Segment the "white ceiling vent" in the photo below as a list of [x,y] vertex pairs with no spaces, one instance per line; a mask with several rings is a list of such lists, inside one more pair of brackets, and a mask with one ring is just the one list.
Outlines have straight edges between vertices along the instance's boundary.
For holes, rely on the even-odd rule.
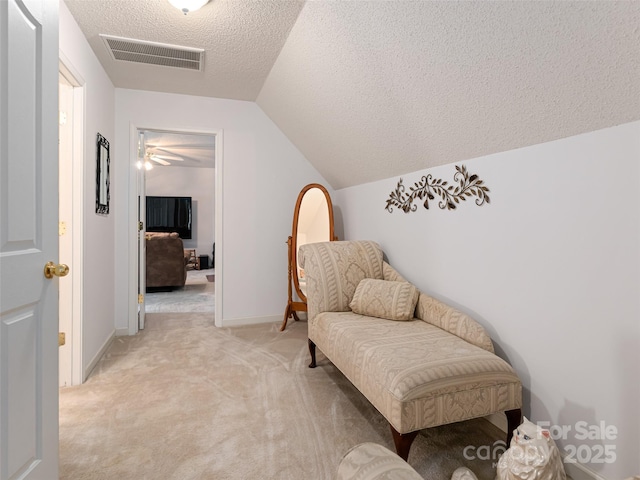
[[111,57],[115,60],[179,68],[199,71],[203,71],[204,61],[204,50],[195,48],[185,47],[126,38],[100,34]]

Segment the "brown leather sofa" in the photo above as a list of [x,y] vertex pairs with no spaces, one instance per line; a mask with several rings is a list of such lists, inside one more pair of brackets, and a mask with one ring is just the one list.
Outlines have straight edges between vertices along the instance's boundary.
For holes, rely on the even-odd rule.
[[182,239],[175,233],[146,233],[146,283],[147,291],[170,290],[184,286],[186,281],[187,274],[185,257]]

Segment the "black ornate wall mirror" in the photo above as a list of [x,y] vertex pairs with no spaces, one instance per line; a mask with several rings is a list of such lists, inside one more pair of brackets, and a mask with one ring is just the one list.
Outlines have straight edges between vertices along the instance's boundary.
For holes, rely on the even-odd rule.
[[109,213],[109,204],[110,196],[109,187],[110,183],[109,174],[110,162],[109,143],[99,132],[97,135],[97,154],[96,177],[96,213],[105,215]]
[[[309,184],[302,189],[299,195],[295,206],[293,220],[292,235],[288,237],[288,301],[281,330],[285,330],[288,320],[292,315],[295,320],[299,320],[296,312],[307,311],[306,296],[306,282],[303,269],[299,265],[297,255],[298,248],[303,244],[336,240],[334,233],[333,207],[330,196],[325,187],[319,184]],[[293,301],[293,289],[295,289],[299,301]]]

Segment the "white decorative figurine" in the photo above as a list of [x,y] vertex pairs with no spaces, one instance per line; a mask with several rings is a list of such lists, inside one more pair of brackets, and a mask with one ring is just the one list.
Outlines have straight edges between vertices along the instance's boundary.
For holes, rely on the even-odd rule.
[[566,480],[566,475],[558,449],[549,431],[529,421],[525,417],[523,422],[514,432],[509,448],[500,458],[498,463],[496,480]]
[[[496,480],[566,480],[566,475],[558,449],[548,430],[544,429],[524,418],[523,423],[514,431],[510,446],[500,458],[498,462]],[[476,476],[469,469],[459,468],[453,473],[452,480],[477,480]]]

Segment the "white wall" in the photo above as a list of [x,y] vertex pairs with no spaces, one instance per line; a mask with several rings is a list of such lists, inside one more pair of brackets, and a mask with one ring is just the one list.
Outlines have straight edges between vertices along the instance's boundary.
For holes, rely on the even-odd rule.
[[161,196],[187,196],[192,197],[192,218],[193,224],[192,239],[183,239],[184,247],[196,249],[197,255],[208,255],[211,261],[211,256],[214,239],[214,217],[215,197],[214,193],[215,173],[214,168],[195,168],[172,166],[157,166],[146,172],[146,194]]
[[114,252],[115,214],[112,209],[107,216],[95,214],[96,178],[96,136],[99,132],[110,142],[111,156],[111,194],[113,207],[113,193],[118,169],[113,160],[115,147],[114,113],[115,89],[90,47],[84,36],[64,3],[60,1],[60,51],[71,64],[73,71],[81,76],[85,83],[84,142],[84,189],[83,198],[73,200],[84,202],[84,221],[83,230],[84,244],[82,329],[83,333],[83,371],[88,367],[114,332],[114,269],[115,259]]
[[[617,460],[613,463],[590,463],[586,466],[609,479],[625,478],[640,472],[638,407],[640,403],[640,121],[543,144],[462,162],[490,188],[491,204],[478,207],[470,199],[454,211],[439,210],[433,201],[428,211],[420,204],[416,213],[386,212],[386,200],[398,182],[398,177],[337,191],[333,199],[343,216],[346,239],[373,239],[380,243],[391,264],[423,291],[455,305],[479,320],[489,330],[499,354],[510,361],[524,382],[524,414],[534,421],[545,421],[573,428],[560,446],[590,444],[575,437],[577,421],[596,426],[601,420],[619,429],[617,438],[594,442],[602,445],[613,444]],[[407,187],[428,173],[451,182],[455,166],[450,165],[404,175]]]
[[129,162],[129,144],[131,127],[164,130],[210,131],[223,130],[223,145],[222,232],[217,232],[223,242],[216,241],[216,254],[222,253],[222,271],[216,266],[216,277],[223,281],[223,323],[229,325],[248,321],[281,320],[287,302],[287,256],[286,239],[291,233],[292,215],[298,193],[307,183],[324,181],[291,143],[254,102],[249,102],[121,89],[116,89],[116,150],[115,154],[117,182],[115,194],[116,224],[116,279],[117,283],[116,328],[126,328],[128,311],[127,292],[130,288],[127,267],[135,259],[129,257],[127,242],[132,227],[127,218],[129,207],[128,189],[129,175],[135,175],[135,168]]

